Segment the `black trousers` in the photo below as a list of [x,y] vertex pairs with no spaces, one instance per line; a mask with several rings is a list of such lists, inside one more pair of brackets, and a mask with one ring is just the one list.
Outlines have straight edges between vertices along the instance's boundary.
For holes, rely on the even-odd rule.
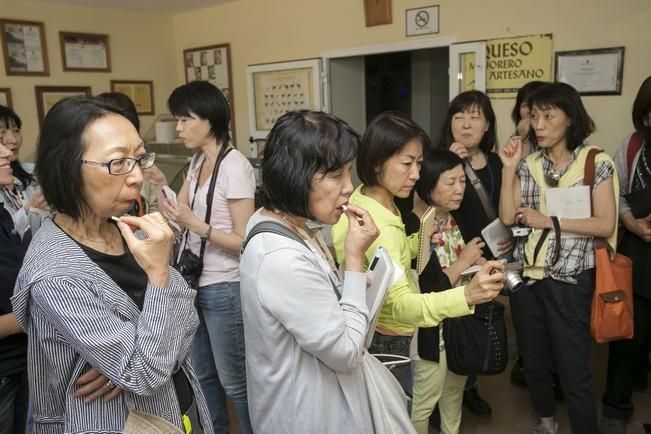
[[609,353],[606,389],[603,398],[603,416],[616,419],[627,420],[633,415],[632,390],[634,376],[638,371],[641,359],[648,356],[648,343],[651,338],[651,299],[636,295],[634,295],[634,335],[632,339],[613,341],[609,343]]
[[520,340],[524,362],[524,371],[530,398],[539,417],[552,417],[555,413],[555,407],[552,374],[555,370],[559,375],[567,403],[572,434],[598,434],[597,413],[590,363],[590,351],[592,341],[589,330],[591,303],[594,290],[594,270],[587,270],[576,276],[577,284],[571,284],[560,282],[547,278],[521,289],[518,295],[518,304],[521,310]]

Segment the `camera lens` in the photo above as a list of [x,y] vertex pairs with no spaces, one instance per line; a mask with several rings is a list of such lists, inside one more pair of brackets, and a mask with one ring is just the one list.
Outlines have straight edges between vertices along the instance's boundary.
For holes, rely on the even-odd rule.
[[511,292],[516,292],[520,290],[524,284],[524,282],[521,277],[519,273],[508,269],[505,273],[505,279],[504,288]]

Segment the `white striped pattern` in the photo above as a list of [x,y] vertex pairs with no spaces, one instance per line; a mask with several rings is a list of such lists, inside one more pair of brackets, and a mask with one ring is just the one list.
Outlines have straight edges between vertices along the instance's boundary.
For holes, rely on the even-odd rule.
[[[34,434],[75,433],[121,433],[129,409],[139,410],[160,416],[182,428],[179,407],[171,375],[181,365],[192,386],[205,432],[212,433],[212,426],[201,390],[190,362],[188,352],[198,321],[194,303],[195,293],[175,270],[170,270],[170,284],[167,289],[148,285],[143,309],[140,313],[132,300],[80,248],[48,218],[32,242],[17,281],[12,302],[18,321],[29,335],[28,358],[29,383],[34,415]],[[98,369],[124,392],[110,403],[101,398],[89,404],[74,396],[74,381],[92,366]]]

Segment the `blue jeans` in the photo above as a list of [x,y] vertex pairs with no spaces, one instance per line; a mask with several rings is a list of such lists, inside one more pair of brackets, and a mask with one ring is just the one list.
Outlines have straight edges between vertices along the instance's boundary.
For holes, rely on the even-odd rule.
[[243,327],[240,296],[240,282],[223,282],[198,288],[196,302],[200,323],[194,338],[192,348],[192,361],[208,405],[215,433],[229,433],[229,423],[226,402],[226,395],[232,400],[238,415],[242,433],[252,433],[248,409]]
[[[372,342],[368,350],[372,354],[389,354],[403,356],[409,358],[410,352],[411,336],[393,336],[383,335],[375,332]],[[401,385],[406,394],[410,397],[412,396],[413,376],[411,364],[393,366],[390,370]]]
[[26,426],[28,410],[28,393],[27,372],[23,372],[7,376],[0,377],[0,434],[24,434]]

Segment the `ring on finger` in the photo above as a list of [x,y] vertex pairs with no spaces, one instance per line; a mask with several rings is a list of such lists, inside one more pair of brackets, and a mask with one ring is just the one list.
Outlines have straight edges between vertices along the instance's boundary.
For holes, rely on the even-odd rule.
[[106,382],[105,387],[109,390],[110,390],[114,388],[115,387],[111,380],[110,379]]

